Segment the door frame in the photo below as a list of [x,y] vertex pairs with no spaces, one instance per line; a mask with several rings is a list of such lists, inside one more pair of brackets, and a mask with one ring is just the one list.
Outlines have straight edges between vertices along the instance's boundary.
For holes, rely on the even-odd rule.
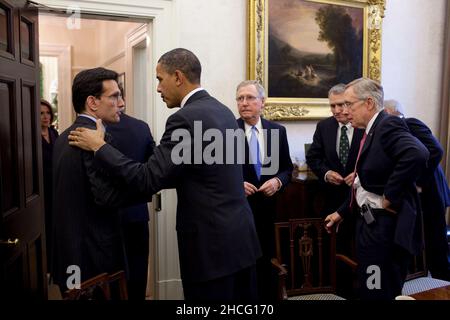
[[[72,62],[71,55],[71,46],[69,45],[50,44],[46,43],[40,43],[40,49],[39,51],[40,55],[45,56],[56,57],[58,60],[58,106],[72,106],[72,101],[71,82],[72,84],[71,71]],[[61,132],[70,126],[74,120],[73,108],[64,107],[66,108],[58,108],[58,126],[59,132]]]

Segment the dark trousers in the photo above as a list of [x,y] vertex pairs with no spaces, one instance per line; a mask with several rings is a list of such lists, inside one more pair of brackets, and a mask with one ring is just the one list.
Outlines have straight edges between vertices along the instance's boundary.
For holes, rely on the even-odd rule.
[[358,265],[358,277],[360,298],[363,300],[393,300],[396,296],[401,295],[401,291],[407,274],[407,266],[410,256],[406,250],[394,244],[394,234],[397,220],[396,216],[384,210],[374,210],[375,222],[369,225],[367,225],[363,218],[359,217],[356,222],[356,250]]
[[278,300],[278,277],[276,269],[272,265],[269,257],[263,256],[257,260],[256,268],[257,276],[257,282],[258,302],[273,302]]
[[448,259],[447,226],[445,218],[446,209],[441,201],[437,201],[436,197],[432,197],[425,193],[431,191],[424,191],[421,195],[421,199],[423,215],[425,245],[427,266],[433,278],[436,278],[450,281],[450,264]]
[[145,300],[147,283],[149,250],[149,230],[148,221],[138,221],[140,222],[123,223],[122,227],[129,273],[128,282],[128,295],[129,300]]
[[186,301],[193,302],[210,302],[239,301],[254,302],[257,300],[256,279],[256,269],[254,265],[253,266],[240,270],[237,272],[220,278],[202,282],[187,282],[183,281],[184,296]]

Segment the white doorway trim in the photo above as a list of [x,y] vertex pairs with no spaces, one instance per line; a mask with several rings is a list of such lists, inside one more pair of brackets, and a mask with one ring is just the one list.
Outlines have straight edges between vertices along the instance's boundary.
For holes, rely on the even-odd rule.
[[[151,60],[148,65],[151,75],[148,79],[156,79],[155,68],[159,57],[165,52],[177,47],[177,29],[178,25],[176,17],[176,0],[134,0],[131,4],[120,0],[85,0],[81,1],[63,0],[35,0],[50,8],[64,12],[68,9],[75,9],[80,10],[81,14],[89,14],[119,16],[126,18],[135,17],[150,21],[150,47],[152,55]],[[150,230],[151,234],[151,240],[156,249],[154,253],[155,261],[153,268],[157,277],[154,299],[182,299],[182,287],[180,279],[177,242],[175,228],[177,198],[174,190],[162,190],[162,210],[150,218],[154,221],[154,228]],[[154,119],[142,119],[153,124],[152,131],[156,142],[160,140],[165,129],[165,123],[167,118],[174,110],[169,110],[157,94],[154,84],[149,83],[149,97],[154,113]]]
[[54,44],[40,43],[39,48],[40,56],[45,56],[56,57],[58,62],[58,106],[65,106],[63,107],[58,107],[58,128],[59,132],[63,131],[71,125],[73,121],[73,113],[72,108],[66,107],[72,105],[71,81],[71,69],[72,65],[71,58],[71,46]]

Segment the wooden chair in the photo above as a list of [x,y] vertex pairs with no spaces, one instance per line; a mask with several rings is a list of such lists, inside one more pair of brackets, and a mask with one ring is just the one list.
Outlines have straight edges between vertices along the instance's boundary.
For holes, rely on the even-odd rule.
[[107,273],[103,273],[81,283],[80,289],[71,289],[66,291],[63,296],[64,300],[95,300],[99,301],[106,300],[110,300],[111,296],[109,282],[109,277]]
[[279,282],[278,295],[280,299],[299,300],[344,300],[344,298],[335,295],[336,289],[336,259],[339,259],[348,264],[352,269],[356,269],[356,263],[344,256],[340,255],[336,255],[336,237],[335,232],[328,234],[324,227],[324,220],[320,218],[304,218],[300,219],[292,219],[286,222],[275,223],[275,231],[276,257],[272,259],[272,265],[277,269]]
[[64,300],[94,300],[98,301],[111,300],[128,300],[127,286],[125,274],[122,270],[111,275],[103,273],[85,281],[80,285],[80,289],[71,289],[66,291],[63,296]]

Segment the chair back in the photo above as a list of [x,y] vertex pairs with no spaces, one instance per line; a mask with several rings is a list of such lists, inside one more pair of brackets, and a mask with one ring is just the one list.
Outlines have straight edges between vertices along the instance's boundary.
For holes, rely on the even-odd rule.
[[109,282],[109,277],[107,273],[103,273],[85,281],[81,284],[79,289],[74,288],[74,289],[67,290],[64,294],[64,300],[95,300],[99,301],[106,300],[110,300],[111,296]]
[[331,234],[327,233],[324,227],[324,220],[320,218],[303,218],[301,219],[292,219],[287,222],[283,222],[275,223],[276,258],[273,262],[274,266],[277,263],[286,269],[284,283],[279,293],[284,299],[286,294],[288,296],[324,293],[335,293],[336,287],[336,254],[335,250],[336,238],[334,230]]
[[108,300],[128,300],[127,284],[126,279],[125,272],[122,270],[110,275],[105,272],[85,281],[81,284],[79,289],[71,289],[66,291],[63,296],[64,300],[95,300],[99,301]]

